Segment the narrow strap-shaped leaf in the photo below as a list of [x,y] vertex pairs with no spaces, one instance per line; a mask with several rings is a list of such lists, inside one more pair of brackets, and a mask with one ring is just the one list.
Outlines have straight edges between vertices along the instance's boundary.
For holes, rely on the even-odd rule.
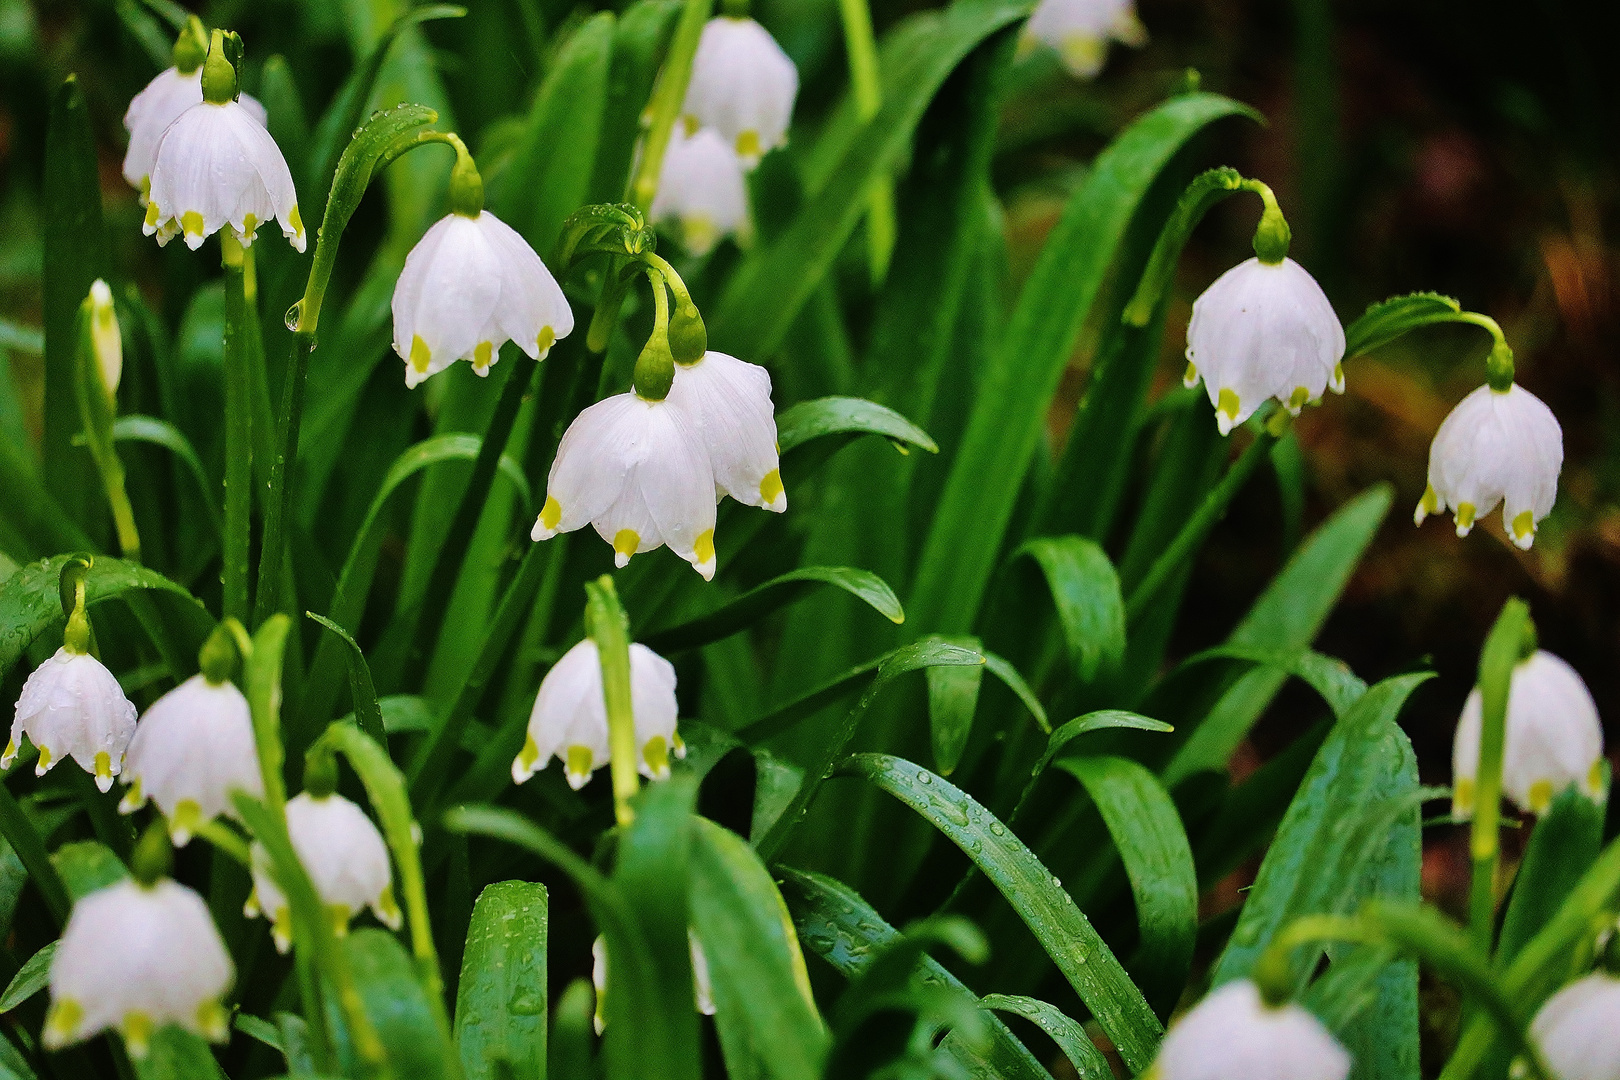
[[764,582],[714,611],[674,626],[638,636],[644,645],[661,654],[708,644],[745,629],[773,611],[802,597],[819,585],[828,585],[838,588],[863,601],[893,623],[904,622],[904,613],[892,589],[876,573],[851,567],[835,566],[812,566],[798,568]]
[[826,1034],[816,1010],[802,956],[791,919],[770,874],[746,842],[734,834],[702,818],[696,818],[691,859],[691,921],[707,962],[720,1037],[727,1061],[758,1062],[764,1074],[779,1080],[817,1080],[827,1045]]
[[457,1080],[460,1060],[445,1031],[435,1020],[436,1008],[418,979],[409,955],[392,934],[382,929],[367,927],[354,931],[337,945],[347,954],[366,1013],[371,1018],[393,1075],[414,1080]]
[[1422,292],[1389,298],[1370,305],[1366,312],[1346,329],[1346,359],[1374,351],[1411,330],[1436,323],[1456,321],[1462,310],[1458,300],[1432,292]]
[[44,840],[9,790],[0,782],[0,830],[24,866],[46,904],[53,922],[59,927],[65,926],[71,909],[70,894],[47,851]]
[[992,994],[979,999],[983,1007],[1018,1015],[1038,1026],[1054,1041],[1074,1068],[1080,1080],[1111,1080],[1113,1074],[1107,1060],[1091,1041],[1080,1024],[1048,1003],[1025,996]]
[[0,1012],[9,1012],[32,997],[48,984],[50,966],[60,942],[52,941],[32,955],[22,966],[0,996]]
[[134,1063],[137,1080],[225,1080],[225,1075],[220,1068],[208,1044],[195,1034],[171,1023],[153,1033],[146,1057]]
[[1052,731],[1047,714],[1038,697],[1019,671],[1006,659],[990,651],[980,649],[985,658],[987,670],[1003,682],[1015,695],[1029,712],[1043,732],[1050,735]]
[[1137,913],[1141,939],[1131,964],[1162,1017],[1167,1015],[1181,994],[1192,959],[1197,933],[1198,885],[1191,849],[1174,803],[1152,772],[1133,760],[1117,757],[1079,757],[1060,760],[1057,764],[1079,780],[1102,816],[1127,872]]
[[926,640],[915,645],[900,648],[886,656],[878,667],[876,677],[857,703],[823,743],[815,759],[807,764],[804,782],[776,822],[757,845],[761,858],[769,862],[780,853],[791,832],[802,819],[821,784],[833,771],[835,765],[871,704],[891,681],[905,673],[938,665],[983,665],[984,659],[977,653],[938,640]]
[[[899,938],[899,932],[853,890],[831,878],[778,865],[783,892],[802,942],[846,977],[853,978],[868,968],[881,950]],[[970,1070],[972,1076],[989,1080],[1049,1080],[1049,1074],[1000,1019],[991,1018],[989,1046],[981,1053],[949,1035],[940,1049]],[[925,954],[918,961],[917,978],[925,983],[967,989],[950,971]]]
[[1119,578],[1111,561],[1098,543],[1077,535],[1043,537],[1026,542],[1014,555],[1029,554],[1042,570],[1054,602],[1076,676],[1084,683],[1093,682],[1101,675],[1116,669],[1123,658],[1126,642],[1126,613]]
[[[954,771],[966,746],[977,707],[983,675],[988,666],[988,656],[985,666],[952,667],[930,667],[926,673],[929,719],[934,759],[942,775],[949,775]],[[956,639],[955,643],[978,652],[978,638],[964,637]]]
[[342,627],[329,619],[311,612],[305,612],[306,616],[318,623],[336,636],[348,646],[347,654],[355,719],[359,729],[380,744],[386,746],[386,730],[383,716],[373,681],[363,651],[351,635]]
[[1531,938],[1547,924],[1601,850],[1606,803],[1594,801],[1572,784],[1555,799],[1548,811],[1537,819],[1508,904],[1497,948],[1498,964],[1511,962]]
[[799,403],[783,411],[777,418],[778,440],[781,453],[785,454],[811,440],[828,435],[878,434],[903,444],[937,454],[938,446],[929,434],[894,410],[864,399],[849,397],[827,397]]
[[506,880],[485,887],[475,903],[467,933],[457,994],[454,1033],[466,1080],[545,1080],[547,1053],[547,1019],[548,895],[544,884]]
[[221,534],[223,527],[212,484],[202,463],[188,439],[175,425],[156,417],[141,415],[118,416],[113,425],[113,438],[118,441],[137,441],[161,446],[171,451],[186,467],[196,481],[216,535]]
[[864,778],[915,810],[962,850],[1007,899],[1134,1070],[1144,1070],[1151,1061],[1164,1029],[1150,1006],[1072,898],[1026,846],[968,794],[928,771],[887,754],[856,754],[844,760],[837,773]]
[[1195,94],[1175,98],[1135,121],[1097,160],[1044,246],[977,395],[969,423],[923,549],[908,609],[919,626],[938,632],[967,632],[976,618],[1029,463],[1037,447],[1048,408],[1080,332],[1139,203],[1166,164],[1188,140],[1218,118],[1251,113],[1247,107],[1217,95]]
[[1329,706],[1335,717],[1341,717],[1366,693],[1367,685],[1342,660],[1308,649],[1293,651],[1280,651],[1241,645],[1225,645],[1196,654],[1181,662],[1179,667],[1184,669],[1209,660],[1224,659],[1237,659],[1272,668],[1298,678],[1318,693]]

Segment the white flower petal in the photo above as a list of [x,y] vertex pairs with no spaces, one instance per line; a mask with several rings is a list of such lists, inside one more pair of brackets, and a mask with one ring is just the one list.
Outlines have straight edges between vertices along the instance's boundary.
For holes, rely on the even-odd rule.
[[209,236],[229,223],[247,246],[258,226],[275,218],[296,250],[304,251],[306,240],[292,177],[280,150],[262,124],[239,101],[217,105],[205,101],[187,108],[165,131],[157,148],[143,230],[163,243],[178,232],[194,250]]
[[[1581,677],[1560,658],[1541,649],[1514,667],[1506,716],[1502,782],[1503,793],[1524,811],[1541,815],[1564,789],[1573,784],[1595,799],[1601,796],[1603,733],[1595,702]],[[1454,812],[1465,817],[1473,812],[1482,726],[1482,694],[1476,686],[1467,699],[1453,740]]]
[[[167,129],[184,111],[202,101],[201,67],[186,75],[171,67],[156,75],[131,101],[122,122],[131,137],[122,167],[122,173],[127,182],[143,193],[155,163],[158,145]],[[244,94],[239,97],[239,103],[253,120],[264,127],[267,118],[264,106],[251,96]]]
[[694,60],[683,111],[694,127],[715,128],[748,168],[752,168],[762,155],[782,143],[790,122],[798,87],[797,67],[765,29],[753,19],[719,16],[705,24]]
[[1620,1014],[1620,979],[1598,970],[1565,987],[1546,1001],[1532,1021],[1530,1033],[1558,1080],[1620,1080],[1620,1024],[1615,1023]]
[[1195,301],[1187,333],[1188,377],[1202,376],[1223,435],[1242,423],[1268,398],[1273,397],[1296,414],[1304,403],[1317,400],[1330,385],[1343,388],[1339,367],[1345,348],[1344,330],[1326,297],[1309,273],[1290,259],[1274,265],[1252,258],[1227,271]]
[[710,351],[694,365],[676,365],[675,379],[667,401],[686,411],[701,434],[713,468],[717,497],[727,495],[742,503],[782,512],[787,504],[780,476],[770,374],[763,368],[718,352]]
[[148,798],[164,812],[177,845],[186,843],[195,824],[225,814],[234,816],[230,793],[238,789],[260,798],[264,792],[248,702],[233,683],[211,684],[199,673],[154,702],[141,719],[126,753],[123,780],[132,787],[119,809],[130,813]]
[[1489,514],[1500,501],[1504,506],[1504,525],[1513,541],[1526,550],[1532,545],[1537,525],[1553,508],[1563,456],[1562,433],[1556,417],[1540,399],[1515,383],[1502,393],[1482,385],[1462,400],[1444,420],[1430,448],[1428,487],[1413,517],[1420,524],[1427,514],[1455,510],[1457,534],[1465,536],[1479,518]]
[[1254,982],[1237,979],[1212,992],[1169,1029],[1149,1073],[1157,1080],[1345,1080],[1351,1064],[1348,1054],[1315,1017],[1295,1003],[1270,1008],[1262,1000]]
[[1100,74],[1110,41],[1136,47],[1146,44],[1147,35],[1136,15],[1133,0],[1042,0],[1026,24],[1026,33],[1030,39],[1041,42],[1058,51],[1067,69],[1076,78],[1089,80]]
[[736,234],[745,239],[750,230],[747,190],[741,161],[721,135],[707,127],[688,137],[677,128],[671,138],[661,169],[659,186],[649,213],[655,223],[679,225],[682,246],[695,255],[707,254],[724,236]]
[[74,653],[63,647],[30,674],[16,703],[14,721],[3,764],[10,764],[25,734],[41,752],[36,771],[41,774],[69,755],[87,772],[93,775],[104,792],[122,770],[125,754],[136,729],[136,709],[126,698],[114,675],[93,656]]
[[[391,897],[391,872],[388,850],[378,829],[356,803],[336,794],[318,798],[305,791],[286,803],[287,826],[292,844],[318,896],[329,906],[341,907],[349,919],[368,906],[388,925],[399,927],[399,913]],[[253,877],[259,912],[276,922],[285,918],[286,897],[271,873],[261,848],[255,854]]]

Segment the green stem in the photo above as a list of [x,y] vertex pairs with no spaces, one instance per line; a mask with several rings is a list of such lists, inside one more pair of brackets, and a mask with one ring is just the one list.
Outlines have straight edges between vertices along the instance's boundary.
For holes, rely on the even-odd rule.
[[[879,64],[871,16],[867,0],[839,0],[853,95],[859,120],[864,124],[878,113],[882,100]],[[892,176],[885,174],[873,182],[867,194],[868,204],[867,216],[871,281],[877,283],[885,276],[896,239],[897,228]]]
[[72,902],[62,881],[50,859],[44,840],[7,787],[0,782],[0,832],[12,846],[44,900],[54,923],[59,927],[66,925]]
[[610,738],[610,765],[616,818],[620,826],[629,826],[635,818],[631,803],[639,789],[636,736],[631,692],[628,619],[618,599],[611,577],[605,575],[595,582],[587,584],[586,622],[590,636],[596,643],[599,655]]
[[224,379],[225,415],[225,486],[223,556],[223,615],[246,623],[250,615],[249,596],[250,519],[252,495],[252,421],[250,357],[245,337],[246,325],[243,256],[241,245],[230,228],[220,231],[225,275]]
[[1479,686],[1482,698],[1482,721],[1470,845],[1472,872],[1470,896],[1470,935],[1478,954],[1488,958],[1492,953],[1496,907],[1495,880],[1500,851],[1500,806],[1506,715],[1512,674],[1531,629],[1528,606],[1519,598],[1511,598],[1504,606],[1485,643],[1479,663]]
[[[1149,605],[1175,574],[1181,571],[1216,524],[1224,515],[1229,505],[1267,455],[1286,427],[1269,421],[1264,430],[1258,434],[1237,461],[1232,464],[1218,486],[1207,495],[1198,509],[1154,562],[1127,600],[1126,613],[1128,622],[1134,622],[1144,614]],[[1272,417],[1280,416],[1286,420],[1288,414],[1279,412]]]
[[703,29],[712,11],[713,0],[686,0],[678,26],[648,105],[649,122],[642,149],[641,160],[629,186],[629,200],[644,213],[650,210],[658,185],[663,160],[682,107],[690,79],[693,61]]
[[315,345],[314,333],[300,329],[294,332],[291,355],[283,379],[281,406],[277,422],[277,438],[270,465],[265,504],[261,551],[254,616],[256,626],[281,607],[279,584],[284,576],[285,552],[285,525],[291,506],[291,486],[288,482],[288,472],[296,458],[299,438],[309,357]]

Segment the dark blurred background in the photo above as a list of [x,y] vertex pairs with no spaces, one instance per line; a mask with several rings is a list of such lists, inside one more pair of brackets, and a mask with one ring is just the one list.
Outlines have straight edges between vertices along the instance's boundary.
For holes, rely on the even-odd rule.
[[[1296,429],[1308,472],[1306,527],[1371,484],[1391,482],[1397,506],[1317,646],[1371,680],[1427,662],[1441,675],[1418,693],[1404,718],[1430,783],[1449,782],[1450,737],[1488,624],[1510,593],[1530,598],[1543,644],[1577,666],[1610,722],[1620,721],[1620,393],[1613,283],[1620,93],[1607,69],[1620,33],[1620,4],[1525,0],[1143,0],[1139,11],[1152,39],[1142,50],[1116,49],[1096,83],[1070,81],[1048,54],[1023,60],[1007,101],[996,168],[1016,285],[1092,155],[1133,116],[1196,76],[1202,86],[1256,104],[1270,126],[1223,128],[1209,164],[1227,163],[1274,186],[1294,226],[1295,256],[1318,276],[1347,324],[1371,301],[1411,290],[1439,290],[1500,320],[1517,352],[1521,382],[1551,405],[1564,426],[1566,459],[1557,506],[1528,554],[1504,542],[1497,514],[1463,541],[1437,520],[1415,530],[1408,516],[1424,487],[1428,442],[1447,410],[1483,379],[1484,336],[1467,328],[1427,331],[1348,366],[1348,394],[1304,415]],[[38,327],[41,222],[37,211],[46,109],[52,87],[75,70],[85,85],[103,150],[104,190],[118,264],[135,278],[174,262],[138,234],[135,197],[118,175],[124,104],[156,70],[138,28],[163,26],[137,3],[0,0],[0,318]],[[561,0],[468,0],[471,15],[424,28],[455,124],[475,142],[523,104],[546,64],[549,32],[584,13]],[[327,105],[381,7],[366,0],[239,0],[201,6],[207,22],[241,29],[253,58],[285,53],[311,117]],[[1288,533],[1277,486],[1261,473],[1203,553],[1175,651],[1184,654],[1219,640],[1286,556]],[[759,0],[755,13],[776,33],[803,71],[800,120],[812,126],[842,92],[846,77],[835,0]],[[1192,297],[1247,251],[1256,208],[1236,199],[1213,212],[1188,249],[1164,347],[1163,386],[1174,386]],[[1239,756],[1240,771],[1263,759],[1322,711],[1306,692],[1288,691]],[[1456,830],[1430,830],[1428,891],[1459,908],[1466,885]],[[39,357],[0,345],[17,391],[0,397],[38,428]],[[1083,346],[1051,424],[1060,439],[1090,363]],[[879,32],[922,4],[877,2],[873,10]],[[373,207],[356,224],[379,235],[382,215]],[[518,24],[528,39],[491,30]]]

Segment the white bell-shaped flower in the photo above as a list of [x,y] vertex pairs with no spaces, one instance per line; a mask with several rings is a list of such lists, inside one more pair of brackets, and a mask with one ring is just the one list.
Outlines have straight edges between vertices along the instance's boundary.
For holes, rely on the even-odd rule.
[[[147,200],[150,180],[160,141],[168,128],[185,111],[203,100],[201,66],[187,74],[172,66],[157,75],[132,99],[122,121],[129,134],[129,144],[122,166],[122,174],[130,185],[140,191],[143,205]],[[246,113],[261,126],[266,125],[266,112],[262,104],[247,94],[241,94],[238,100]]]
[[1057,51],[1070,74],[1079,79],[1090,80],[1101,72],[1111,40],[1136,48],[1147,43],[1147,33],[1136,14],[1133,0],[1042,0],[1026,24],[1027,40],[1044,43]]
[[190,249],[198,249],[205,238],[229,224],[245,246],[251,245],[257,226],[275,219],[296,251],[305,251],[306,237],[293,180],[284,157],[267,130],[246,106],[234,100],[218,104],[203,100],[187,109],[166,129],[157,148],[143,228],[147,235],[156,234],[160,246],[179,234]]
[[[1545,812],[1559,793],[1572,784],[1594,799],[1601,798],[1603,783],[1603,733],[1595,702],[1581,677],[1565,661],[1547,651],[1538,651],[1515,667],[1511,678],[1503,748],[1502,792],[1522,810],[1539,815]],[[1457,817],[1468,817],[1474,810],[1482,724],[1482,693],[1476,686],[1467,699],[1455,734],[1453,757],[1454,783],[1453,811]]]
[[132,1056],[144,1057],[150,1036],[158,1027],[172,1023],[219,1043],[228,1038],[228,1014],[220,1000],[234,980],[234,967],[203,899],[190,889],[166,878],[147,886],[128,878],[86,895],[75,904],[50,966],[51,1005],[41,1040],[52,1050],[114,1028],[122,1033]]
[[1156,1060],[1145,1075],[1153,1080],[1345,1080],[1351,1066],[1351,1058],[1315,1016],[1293,1002],[1275,1006],[1266,1004],[1252,980],[1233,980],[1211,993],[1170,1028],[1160,1046]]
[[95,657],[63,647],[30,674],[17,701],[9,742],[0,758],[0,768],[8,768],[17,756],[25,734],[39,751],[34,773],[43,775],[63,758],[71,756],[85,771],[91,773],[101,791],[106,792],[122,769],[126,751],[136,730],[136,707],[126,698],[115,676]]
[[123,780],[130,785],[118,809],[129,814],[151,799],[165,815],[175,845],[185,846],[198,825],[224,814],[235,816],[230,794],[238,788],[256,797],[263,797],[262,779],[248,701],[231,682],[212,683],[200,673],[167,693],[146,710],[127,749]]
[[[595,642],[587,637],[568,650],[543,678],[530,717],[525,744],[511,766],[514,782],[521,784],[555,757],[563,763],[565,778],[577,790],[589,780],[594,770],[610,763],[610,740],[599,655]],[[672,664],[643,645],[634,642],[629,647],[632,706],[641,774],[656,781],[669,777],[669,756],[685,757],[685,748],[677,733],[676,673]]]
[[[690,955],[694,981],[694,1007],[701,1015],[712,1016],[716,1013],[712,990],[712,984],[707,960],[694,932],[688,931]],[[592,978],[595,995],[594,1027],[598,1035],[604,1033],[606,1020],[605,1007],[608,973],[608,951],[605,937],[599,935],[592,944],[593,961]]]
[[[317,798],[306,791],[286,802],[287,827],[293,847],[317,894],[328,907],[336,935],[346,936],[351,919],[367,906],[380,922],[395,930],[402,925],[402,915],[393,894],[389,853],[380,832],[360,807],[337,793]],[[255,842],[252,863],[253,890],[243,911],[251,918],[262,914],[272,921],[272,936],[279,951],[286,952],[292,944],[290,905],[272,873],[267,852]]]
[[1202,377],[1223,436],[1245,421],[1268,398],[1275,398],[1295,416],[1305,404],[1318,400],[1326,388],[1342,394],[1345,333],[1328,299],[1310,274],[1289,258],[1273,264],[1252,257],[1224,273],[1195,301],[1187,333],[1185,385],[1191,387]]
[[695,418],[670,400],[648,401],[632,391],[607,398],[583,410],[563,435],[549,473],[546,499],[530,536],[537,541],[590,524],[614,547],[618,567],[626,565],[632,555],[664,545],[692,564],[705,579],[712,579],[715,569],[716,484],[710,458]]
[[453,212],[433,225],[408,255],[393,295],[394,349],[406,362],[406,385],[411,388],[460,359],[467,359],[480,376],[486,375],[508,339],[534,359],[544,359],[552,344],[572,331],[575,319],[559,285],[538,255],[517,232],[486,210],[473,217]]
[[1444,420],[1431,445],[1426,490],[1413,515],[1418,525],[1430,514],[1453,509],[1457,535],[1466,536],[1476,522],[1502,502],[1504,524],[1515,545],[1526,550],[1532,546],[1538,524],[1553,508],[1563,456],[1562,429],[1552,411],[1537,397],[1514,382],[1503,392],[1482,385],[1463,399]]
[[1565,987],[1545,1002],[1531,1023],[1530,1034],[1557,1080],[1620,1080],[1620,995],[1620,978],[1603,971],[1596,971]]
[[649,212],[653,222],[677,227],[681,245],[693,255],[707,255],[724,236],[735,235],[745,242],[751,231],[746,184],[741,160],[716,130],[704,128],[689,136],[677,130],[673,132],[661,167],[659,186]]
[[766,29],[749,17],[718,16],[710,19],[704,27],[694,59],[683,110],[688,135],[703,127],[716,130],[750,170],[766,152],[784,143],[798,89],[798,69]]
[[744,504],[763,507],[778,513],[785,511],[787,502],[780,474],[770,375],[764,368],[712,350],[691,365],[677,364],[668,401],[692,416],[708,451],[714,475],[717,499],[727,495]]

